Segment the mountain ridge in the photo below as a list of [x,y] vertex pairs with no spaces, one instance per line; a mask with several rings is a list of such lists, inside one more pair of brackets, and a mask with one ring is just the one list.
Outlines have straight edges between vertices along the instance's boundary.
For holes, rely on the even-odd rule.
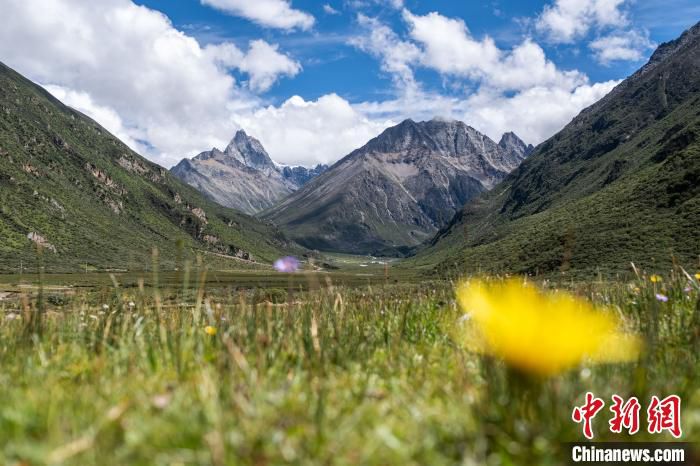
[[171,176],[167,170],[138,155],[90,118],[64,104],[40,87],[0,62],[0,237],[0,271],[18,270],[21,264],[38,263],[37,248],[42,249],[41,260],[49,271],[72,271],[90,268],[147,269],[151,267],[151,248],[159,247],[162,266],[172,267],[178,254],[191,258],[196,254],[212,254],[225,260],[270,262],[286,251],[298,249],[276,229],[253,218],[216,205],[188,186]]
[[532,155],[491,192],[468,203],[411,263],[446,270],[475,270],[524,273],[606,270],[615,271],[626,269],[630,262],[649,267],[669,266],[674,260],[693,263],[697,260],[700,225],[700,68],[700,26],[699,22],[677,39],[661,45],[646,64],[617,86],[605,97],[583,111],[558,133],[538,146]]
[[354,253],[403,254],[430,237],[451,218],[466,200],[491,187],[527,156],[528,147],[514,135],[506,138],[502,146],[462,122],[435,119],[418,123],[408,119],[382,133],[337,162],[323,174],[273,207],[261,213],[261,217],[272,221],[304,246],[314,249]]
[[238,130],[223,152],[217,148],[203,152],[191,159],[186,158],[171,169],[171,173],[217,203],[251,215],[270,207],[276,202],[296,191],[310,180],[327,169],[326,165],[318,165],[314,168],[278,166],[271,158],[259,141],[242,130]]

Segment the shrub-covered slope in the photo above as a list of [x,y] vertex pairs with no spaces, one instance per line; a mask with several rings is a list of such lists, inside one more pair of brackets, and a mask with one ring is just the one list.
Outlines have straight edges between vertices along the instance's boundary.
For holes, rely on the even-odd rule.
[[172,262],[178,254],[176,244],[180,243],[182,253],[190,256],[199,253],[235,262],[270,261],[288,246],[283,236],[274,228],[257,220],[217,205],[171,175],[167,170],[142,158],[92,120],[62,104],[46,91],[0,63],[0,271],[17,271],[21,265],[32,268],[37,262],[37,243],[42,245],[42,259],[49,270],[71,270],[86,268],[144,268],[150,265],[151,248],[158,246],[163,263]]
[[619,85],[605,98],[585,110],[560,132],[539,146],[532,155],[502,183],[487,194],[470,203],[436,237],[430,246],[419,253],[412,264],[445,269],[507,271],[521,273],[606,269],[612,271],[628,267],[631,261],[647,266],[666,266],[674,260],[696,263],[700,252],[700,27],[699,23],[674,41],[661,45],[644,67]]

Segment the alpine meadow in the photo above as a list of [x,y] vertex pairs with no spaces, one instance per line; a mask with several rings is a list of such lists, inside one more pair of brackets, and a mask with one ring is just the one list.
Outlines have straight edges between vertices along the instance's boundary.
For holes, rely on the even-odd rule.
[[559,0],[476,2],[385,0],[314,2],[310,0],[102,0],[0,0],[5,26],[0,31],[0,398],[0,464],[9,466],[370,465],[557,466],[565,464],[700,464],[700,29],[698,4],[689,1]]

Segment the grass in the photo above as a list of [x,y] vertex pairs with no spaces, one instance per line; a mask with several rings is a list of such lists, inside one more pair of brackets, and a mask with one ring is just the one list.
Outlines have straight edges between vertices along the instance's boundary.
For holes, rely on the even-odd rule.
[[[647,350],[638,363],[584,367],[543,381],[516,373],[498,361],[466,351],[452,336],[462,314],[456,306],[451,282],[397,283],[379,280],[369,285],[333,286],[315,274],[305,274],[306,289],[282,296],[284,303],[261,302],[258,291],[209,286],[204,268],[191,272],[190,286],[178,286],[155,273],[149,280],[152,286],[123,287],[119,281],[52,300],[43,286],[16,301],[1,301],[0,342],[0,464],[130,465],[321,464],[463,464],[560,465],[566,458],[565,442],[582,440],[581,428],[570,420],[571,411],[589,390],[607,401],[614,392],[624,397],[637,395],[644,405],[651,395],[679,394],[683,400],[684,441],[700,440],[700,394],[697,371],[700,346],[699,284],[677,271],[655,284],[643,276],[626,281],[558,284],[543,281],[542,288],[564,287],[595,302],[608,305],[624,316],[626,324],[646,337]],[[594,423],[598,440],[621,440],[606,431],[607,415],[599,415]],[[654,299],[661,291],[670,298],[667,304]],[[633,440],[669,438],[638,434]],[[207,325],[216,328],[215,336],[204,331]]]

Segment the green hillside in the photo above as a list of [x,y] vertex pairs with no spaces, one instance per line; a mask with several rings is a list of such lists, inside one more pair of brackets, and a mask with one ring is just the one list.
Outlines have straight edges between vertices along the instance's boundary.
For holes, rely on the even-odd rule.
[[43,244],[41,257],[48,269],[70,271],[87,268],[103,269],[108,268],[142,269],[150,267],[152,247],[159,247],[162,265],[171,265],[180,253],[190,257],[201,253],[218,261],[242,264],[271,261],[291,246],[275,228],[250,217],[219,206],[175,178],[165,169],[142,158],[89,118],[63,105],[44,90],[0,63],[0,272],[17,271],[21,267],[37,267],[37,243]]
[[613,272],[628,268],[631,261],[643,267],[658,268],[669,266],[674,260],[695,268],[700,252],[700,23],[674,41],[661,45],[648,64],[618,86],[606,97],[584,111],[560,132],[539,146],[528,160],[490,193],[467,205],[410,264],[431,269],[502,271],[518,273],[547,273],[572,270]]

